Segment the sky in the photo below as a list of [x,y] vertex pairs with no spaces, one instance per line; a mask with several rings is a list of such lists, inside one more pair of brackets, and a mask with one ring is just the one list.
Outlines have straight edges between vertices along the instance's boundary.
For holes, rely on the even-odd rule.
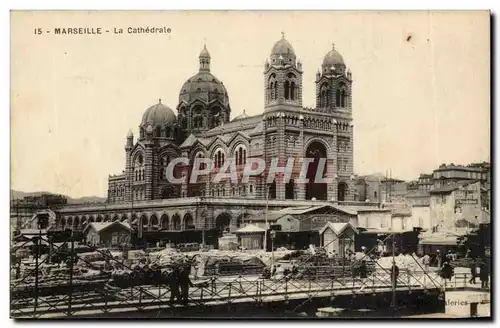
[[[106,195],[108,174],[121,174],[125,164],[125,136],[130,128],[136,136],[143,112],[160,99],[175,112],[182,83],[198,71],[198,56],[205,42],[211,55],[211,71],[227,88],[234,118],[245,110],[250,116],[264,111],[264,65],[274,43],[280,39],[283,31],[303,66],[303,106],[315,107],[315,75],[333,42],[353,75],[352,97],[354,124],[354,170],[356,174],[392,171],[392,177],[410,180],[417,178],[420,173],[429,173],[442,163],[466,164],[490,159],[490,25],[488,12],[202,12],[12,12],[11,20],[11,188],[23,191],[49,191],[74,197]],[[101,35],[53,35],[53,29],[64,27],[85,27],[112,31]],[[126,33],[127,27],[169,27],[171,34],[134,35]],[[37,27],[52,33],[35,34]],[[124,34],[111,33],[115,28],[124,30]]]

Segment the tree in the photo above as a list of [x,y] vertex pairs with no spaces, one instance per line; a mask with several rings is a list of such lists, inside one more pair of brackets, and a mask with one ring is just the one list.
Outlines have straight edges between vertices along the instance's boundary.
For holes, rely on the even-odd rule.
[[488,254],[485,254],[485,249],[491,247],[490,236],[491,232],[491,228],[490,224],[481,224],[479,228],[472,231],[468,235],[460,236],[457,240],[458,248],[460,253],[465,254],[470,248],[471,252],[471,257],[483,257]]

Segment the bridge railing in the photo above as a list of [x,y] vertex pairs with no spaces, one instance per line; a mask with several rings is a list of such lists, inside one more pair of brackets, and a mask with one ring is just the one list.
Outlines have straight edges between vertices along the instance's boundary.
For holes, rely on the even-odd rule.
[[[68,241],[52,248],[45,259],[36,258],[37,264],[25,276],[11,282],[12,299],[11,304],[11,316],[35,318],[60,315],[69,316],[78,316],[87,313],[109,313],[110,311],[139,310],[147,308],[175,309],[179,306],[179,298],[171,301],[172,291],[166,280],[142,279],[140,285],[126,284],[119,287],[113,285],[110,273],[103,269],[98,269],[103,279],[90,281],[75,276],[74,260],[81,261],[89,266],[94,267],[88,260],[73,252],[73,242],[69,240],[72,245],[68,252]],[[259,303],[295,299],[303,300],[301,304],[305,304],[315,297],[332,297],[340,293],[355,295],[359,293],[370,293],[418,289],[441,289],[460,285],[467,286],[466,275],[455,275],[453,280],[445,281],[435,272],[431,272],[416,261],[418,265],[412,269],[401,269],[394,284],[391,268],[382,267],[378,262],[374,262],[374,271],[364,274],[355,269],[363,259],[358,259],[349,263],[349,269],[339,274],[317,270],[315,275],[276,275],[270,278],[240,275],[231,277],[213,276],[195,280],[187,295],[187,305],[209,306],[220,304],[229,304],[237,302],[254,302]],[[58,283],[52,282],[43,286],[40,277],[40,266],[62,247],[68,255],[68,266],[69,276],[62,277]],[[132,271],[133,267],[96,248],[94,251],[102,254],[108,263],[114,263],[121,268]],[[34,239],[36,246],[47,236],[39,236]],[[299,268],[309,266],[308,261],[303,261]],[[25,282],[32,277],[34,282]],[[371,250],[363,256],[370,256]]]

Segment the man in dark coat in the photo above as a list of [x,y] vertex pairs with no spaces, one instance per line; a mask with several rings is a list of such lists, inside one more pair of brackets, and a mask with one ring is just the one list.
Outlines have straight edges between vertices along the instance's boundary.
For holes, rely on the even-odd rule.
[[450,264],[449,262],[444,262],[443,266],[441,270],[441,277],[446,280],[450,280],[454,273],[454,269],[453,268]]
[[483,259],[481,263],[480,270],[480,276],[481,284],[481,288],[488,288],[489,278],[489,268],[487,262]]
[[189,287],[193,287],[193,285],[189,277],[191,267],[189,266],[191,265],[185,265],[181,270],[179,278],[179,282],[181,290],[182,301],[184,305],[188,305]]
[[396,288],[397,286],[397,279],[399,275],[399,267],[394,263],[391,269],[391,279],[393,288]]
[[477,275],[476,268],[476,261],[473,259],[471,259],[470,265],[471,275],[471,279],[469,281],[470,284],[475,284],[476,282],[476,273]]
[[167,282],[170,288],[170,302],[174,304],[176,297],[180,302],[181,296],[179,292],[179,272],[178,268],[173,268],[168,275]]
[[365,286],[365,279],[366,279],[368,275],[368,271],[366,262],[367,261],[363,260],[360,265],[358,269],[358,273],[361,281],[361,285],[360,292],[364,290]]

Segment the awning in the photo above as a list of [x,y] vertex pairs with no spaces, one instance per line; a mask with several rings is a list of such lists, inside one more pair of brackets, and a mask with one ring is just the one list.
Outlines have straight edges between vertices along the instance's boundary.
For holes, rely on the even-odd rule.
[[420,244],[433,245],[457,245],[457,238],[459,237],[453,236],[446,236],[448,237],[434,238],[424,238],[420,240]]

